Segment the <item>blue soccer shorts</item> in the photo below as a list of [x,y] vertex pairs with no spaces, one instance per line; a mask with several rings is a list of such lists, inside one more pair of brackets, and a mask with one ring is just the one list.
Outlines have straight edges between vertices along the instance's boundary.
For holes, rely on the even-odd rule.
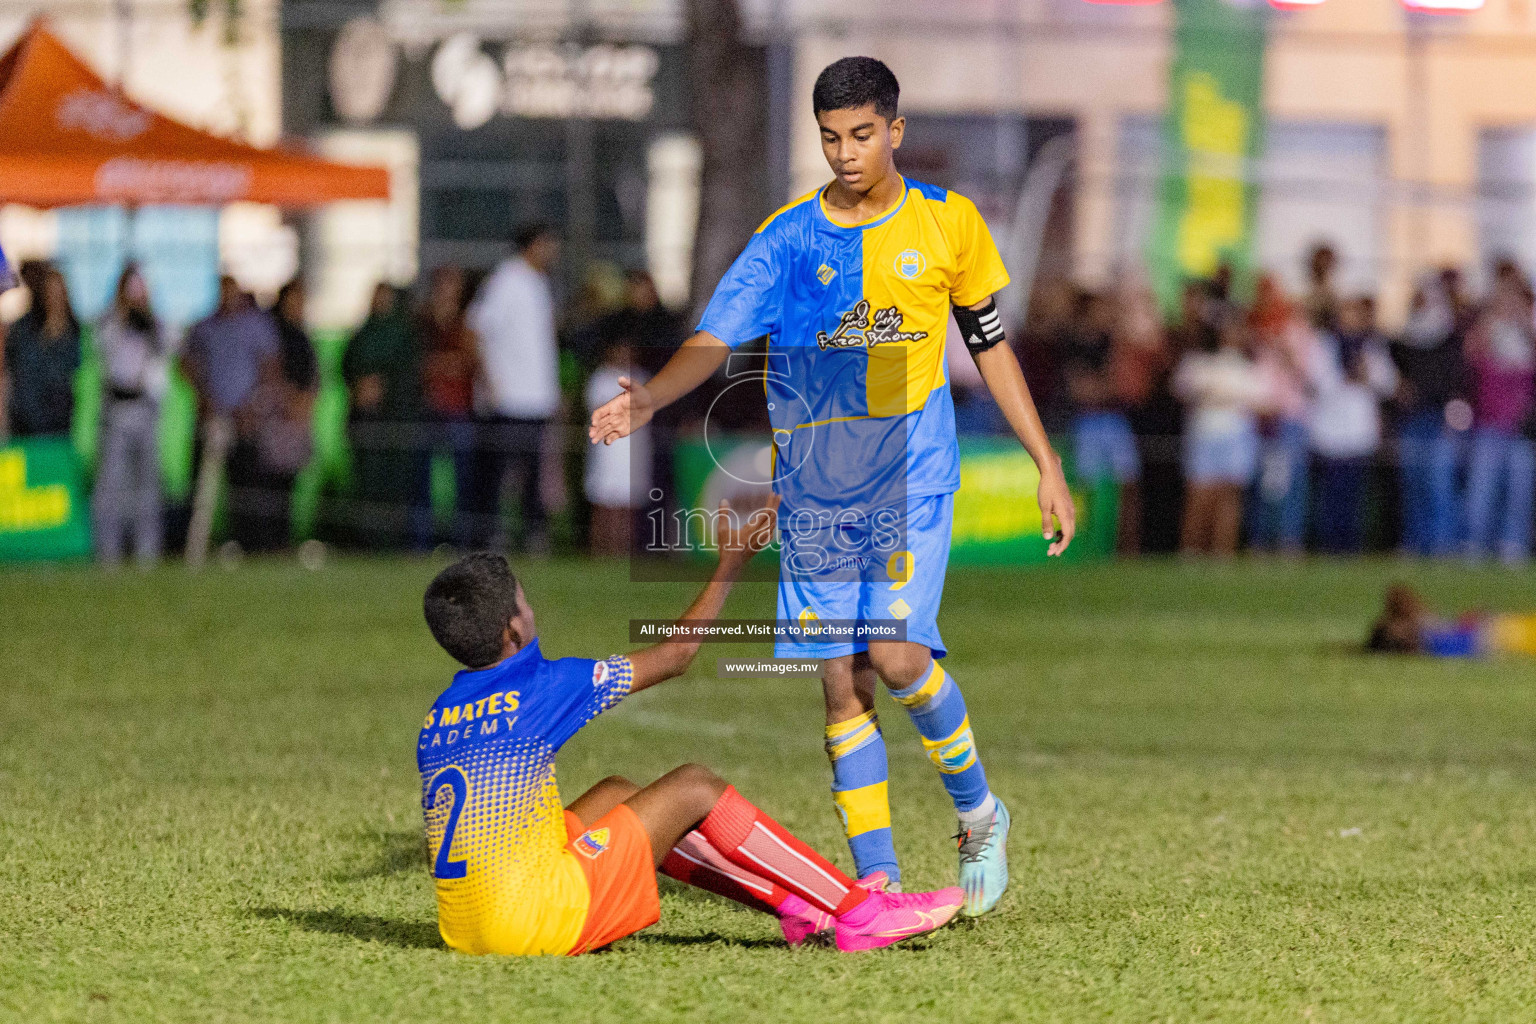
[[[949,556],[953,511],[953,493],[906,499],[904,515],[898,509],[869,516],[844,513],[834,522],[817,521],[812,515],[780,512],[782,543],[777,618],[812,628],[817,620],[873,622],[898,620],[905,623],[905,640],[929,646],[935,658],[946,654],[936,623]],[[835,658],[867,650],[867,640],[824,642],[782,637],[774,643],[776,658]]]

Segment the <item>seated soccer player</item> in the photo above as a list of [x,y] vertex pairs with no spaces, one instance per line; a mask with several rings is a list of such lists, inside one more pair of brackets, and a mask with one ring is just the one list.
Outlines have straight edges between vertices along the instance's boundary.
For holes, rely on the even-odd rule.
[[[660,910],[655,871],[777,916],[791,945],[830,927],[841,951],[870,950],[939,928],[964,902],[961,888],[906,895],[858,885],[714,774],[698,765],[683,765],[644,788],[611,776],[563,808],[555,781],[554,755],[583,725],[630,694],[684,672],[698,651],[698,640],[682,638],[600,661],[579,658],[545,659],[537,639],[534,613],[503,556],[476,553],[443,570],[427,588],[423,611],[435,639],[464,666],[429,711],[417,742],[423,805],[442,936],[450,948],[471,954],[575,954],[594,950],[656,923]],[[772,536],[774,513],[770,507],[721,540],[719,567],[679,622],[714,619],[741,568]]]
[[1433,614],[1421,596],[1409,586],[1398,583],[1388,588],[1382,614],[1373,625],[1366,646],[1373,653],[1413,653],[1446,658],[1469,658],[1493,655],[1515,655],[1536,656],[1536,613],[1466,613],[1455,619],[1446,619]]

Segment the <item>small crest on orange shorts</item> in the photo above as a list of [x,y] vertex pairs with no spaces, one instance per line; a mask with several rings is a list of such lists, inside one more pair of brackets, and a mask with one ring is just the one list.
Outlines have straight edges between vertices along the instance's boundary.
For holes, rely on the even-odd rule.
[[586,832],[577,839],[573,845],[577,851],[590,858],[594,858],[605,851],[608,847],[610,840],[610,830],[607,826]]

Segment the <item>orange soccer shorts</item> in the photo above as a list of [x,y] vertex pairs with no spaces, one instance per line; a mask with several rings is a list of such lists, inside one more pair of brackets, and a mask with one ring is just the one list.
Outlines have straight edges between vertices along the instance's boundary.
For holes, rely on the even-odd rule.
[[564,817],[569,841],[566,846],[580,865],[591,893],[585,924],[570,954],[574,955],[599,948],[658,922],[660,913],[659,897],[650,839],[642,823],[630,808],[621,804],[585,828],[576,815],[567,810]]

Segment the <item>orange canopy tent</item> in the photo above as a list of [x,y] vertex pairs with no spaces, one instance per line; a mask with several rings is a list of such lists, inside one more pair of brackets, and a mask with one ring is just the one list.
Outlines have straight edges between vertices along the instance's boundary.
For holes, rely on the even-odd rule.
[[38,21],[0,59],[0,202],[46,207],[82,204],[220,204],[247,201],[297,207],[348,199],[388,199],[388,174],[385,168],[342,164],[283,149],[264,149],[205,133],[139,105],[108,85]]

